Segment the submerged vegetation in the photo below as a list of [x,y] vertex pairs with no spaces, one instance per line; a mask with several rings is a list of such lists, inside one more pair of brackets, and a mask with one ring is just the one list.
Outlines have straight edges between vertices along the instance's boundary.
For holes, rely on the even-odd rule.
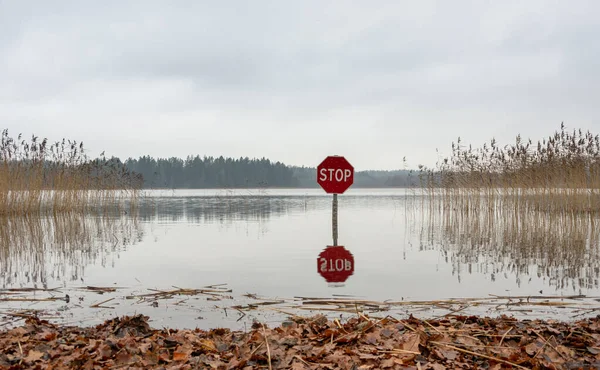
[[119,160],[114,158],[108,159],[104,157],[91,160],[87,157],[82,143],[66,139],[50,144],[47,139],[41,140],[33,135],[30,141],[23,140],[21,134],[15,139],[9,136],[8,131],[4,130],[1,135],[0,148],[0,215],[21,215],[41,213],[57,213],[83,211],[111,206],[120,206],[127,200],[131,206],[136,202],[137,190],[141,188],[141,177],[127,169]]
[[600,136],[580,130],[567,131],[562,123],[561,128],[552,135],[534,144],[531,140],[524,140],[518,134],[514,144],[499,147],[495,139],[485,144],[481,148],[463,147],[460,137],[452,146],[452,155],[439,162],[434,169],[420,166],[419,176],[421,189],[428,195],[429,206],[460,210],[464,212],[500,212],[518,209],[526,211],[532,210],[547,212],[585,212],[596,213],[600,212]]

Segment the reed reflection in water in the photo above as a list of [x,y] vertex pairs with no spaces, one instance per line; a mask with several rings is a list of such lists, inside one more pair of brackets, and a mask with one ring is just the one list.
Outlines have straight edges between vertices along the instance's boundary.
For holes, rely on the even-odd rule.
[[598,225],[600,217],[589,213],[559,212],[547,212],[519,207],[504,206],[501,211],[495,212],[482,208],[479,213],[475,210],[467,212],[442,206],[441,201],[414,213],[409,212],[412,222],[420,226],[419,230],[420,248],[424,250],[440,248],[445,257],[447,263],[452,264],[453,272],[460,279],[462,274],[476,271],[490,276],[493,282],[501,275],[515,274],[518,287],[533,276],[540,278],[556,289],[572,289],[575,293],[582,289],[595,289],[599,287],[598,276],[600,269],[600,229]]
[[1,220],[0,227],[0,276],[3,287],[18,285],[48,288],[49,281],[60,282],[72,281],[82,278],[86,266],[92,264],[107,265],[117,252],[142,240],[144,234],[137,217],[95,216],[78,213],[67,213],[46,217],[6,217]]
[[[214,197],[180,197],[148,198],[141,200],[134,213],[112,213],[104,216],[90,213],[69,213],[35,217],[4,217],[0,224],[0,276],[2,287],[29,286],[47,289],[50,281],[65,283],[81,279],[84,275],[84,268],[89,265],[96,264],[106,267],[114,260],[116,253],[143,240],[145,235],[144,226],[164,222],[170,223],[187,222],[196,224],[209,223],[232,223],[236,221],[266,221],[273,216],[277,216],[306,207],[306,202],[301,196],[290,199],[254,196],[218,196]],[[266,225],[262,229],[262,233],[266,232]]]
[[[278,296],[300,294],[315,296],[330,294],[314,267],[314,260],[325,245],[331,244],[331,198],[316,192],[306,195],[302,189],[261,194],[202,195],[201,191],[175,192],[168,196],[140,197],[135,213],[98,216],[77,214],[52,217],[15,217],[3,219],[0,225],[0,283],[5,287],[26,286],[55,287],[58,282],[67,284],[83,277],[91,284],[140,284],[145,288],[165,285],[192,286],[225,282],[238,290]],[[357,271],[341,293],[381,298],[418,297],[429,299],[497,293],[519,286],[522,294],[531,294],[541,289],[572,290],[584,289],[598,291],[599,249],[600,232],[596,215],[561,212],[544,212],[528,208],[503,207],[500,211],[461,212],[419,200],[428,196],[412,197],[401,190],[383,194],[373,191],[355,191],[340,197],[340,242],[353,252],[357,260]],[[107,269],[91,269],[89,265],[106,266]],[[399,287],[393,292],[389,287],[395,284]],[[417,284],[404,284],[409,279]],[[440,253],[446,262],[440,263]]]

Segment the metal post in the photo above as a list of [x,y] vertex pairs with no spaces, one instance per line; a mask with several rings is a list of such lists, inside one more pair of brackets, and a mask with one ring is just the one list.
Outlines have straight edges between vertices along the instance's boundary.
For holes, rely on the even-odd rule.
[[337,194],[333,194],[332,213],[332,226],[333,242],[333,246],[337,246],[338,244],[338,201]]

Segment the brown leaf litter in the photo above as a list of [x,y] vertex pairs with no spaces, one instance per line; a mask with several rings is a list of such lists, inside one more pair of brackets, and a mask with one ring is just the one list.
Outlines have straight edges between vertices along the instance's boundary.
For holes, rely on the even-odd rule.
[[118,368],[160,369],[354,369],[499,369],[508,368],[531,369],[585,369],[600,368],[600,317],[568,323],[550,320],[519,320],[505,316],[494,318],[471,316],[453,316],[432,320],[421,320],[411,316],[404,321],[389,316],[377,319],[359,314],[343,323],[336,319],[332,321],[321,315],[310,318],[295,316],[272,329],[256,322],[248,333],[226,329],[199,330],[154,329],[149,326],[147,316],[138,315],[112,319],[94,327],[81,328],[55,325],[34,316],[28,317],[22,326],[0,332],[0,369],[95,369]]

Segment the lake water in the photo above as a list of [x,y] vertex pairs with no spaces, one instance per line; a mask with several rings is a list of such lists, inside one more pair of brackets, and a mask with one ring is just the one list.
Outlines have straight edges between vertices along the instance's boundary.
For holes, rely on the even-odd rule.
[[[105,217],[78,217],[5,220],[0,236],[0,282],[5,295],[0,297],[23,297],[23,292],[8,295],[8,288],[62,288],[52,292],[27,292],[27,297],[41,298],[70,296],[69,301],[30,301],[6,300],[0,303],[0,311],[19,309],[45,309],[47,315],[65,323],[92,324],[115,315],[141,313],[149,315],[158,326],[212,327],[219,326],[240,327],[255,319],[277,322],[283,313],[292,309],[294,297],[358,297],[362,300],[403,302],[471,297],[563,295],[598,296],[598,247],[595,223],[574,219],[567,220],[527,215],[508,219],[481,215],[466,217],[460,214],[437,216],[421,206],[422,199],[403,189],[352,189],[339,197],[338,242],[353,254],[355,272],[342,284],[329,284],[318,272],[317,256],[332,242],[332,197],[319,189],[253,189],[249,190],[183,190],[146,192],[136,213]],[[228,290],[223,293],[194,295],[152,300],[133,296],[180,288],[196,289],[213,285]],[[266,299],[286,301],[281,309],[244,311],[231,308]],[[114,292],[92,293],[87,286],[116,288]],[[544,308],[542,315],[562,314],[558,308]],[[89,306],[106,300],[111,300],[97,309]],[[432,307],[420,308],[428,315]]]

